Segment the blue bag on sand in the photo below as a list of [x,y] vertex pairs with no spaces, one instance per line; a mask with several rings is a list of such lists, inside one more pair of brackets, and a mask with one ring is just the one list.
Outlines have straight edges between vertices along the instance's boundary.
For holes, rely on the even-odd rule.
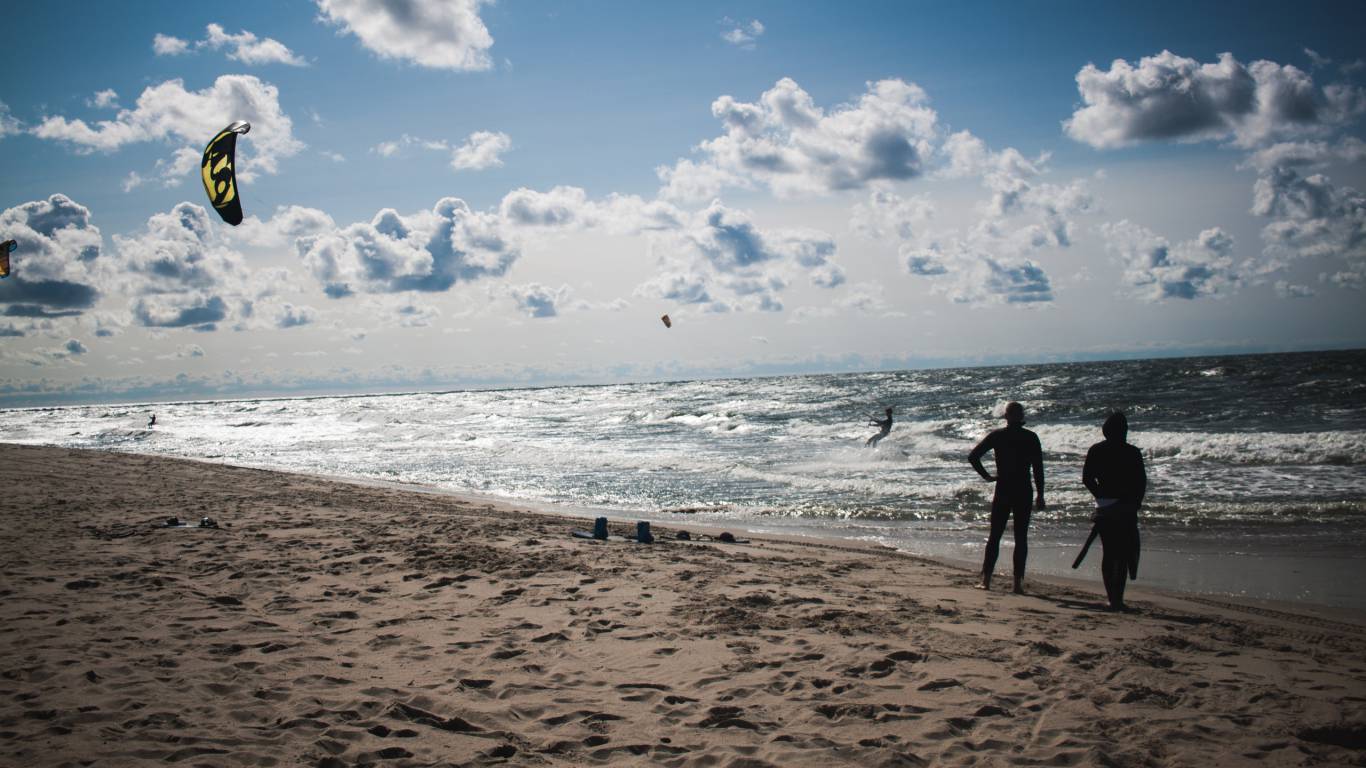
[[593,537],[599,539],[608,539],[607,518],[605,517],[599,517],[595,519],[593,534]]
[[648,521],[638,521],[637,525],[636,540],[640,543],[653,543],[653,537],[650,531],[650,525]]

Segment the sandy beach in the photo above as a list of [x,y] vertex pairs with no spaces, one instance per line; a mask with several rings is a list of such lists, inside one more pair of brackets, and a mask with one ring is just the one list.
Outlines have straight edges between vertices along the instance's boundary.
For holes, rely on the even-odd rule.
[[[1135,591],[1132,614],[1105,613],[1102,586],[1031,579],[1027,596],[971,589],[976,575],[953,566],[872,549],[755,537],[747,544],[674,540],[675,529],[656,525],[657,544],[573,539],[586,522],[442,495],[165,458],[1,445],[0,766],[54,766],[170,764],[221,766],[481,765],[856,766],[949,765],[1366,765],[1366,618],[1347,612]],[[217,519],[218,529],[159,527],[169,517]]]

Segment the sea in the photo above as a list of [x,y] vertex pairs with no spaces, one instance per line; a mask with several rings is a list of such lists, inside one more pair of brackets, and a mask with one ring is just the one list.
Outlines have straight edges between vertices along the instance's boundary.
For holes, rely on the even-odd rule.
[[[1031,573],[1076,579],[1100,595],[1098,544],[1080,570],[1070,566],[1089,530],[1094,503],[1080,481],[1083,459],[1108,412],[1123,410],[1146,463],[1150,487],[1141,516],[1143,551],[1136,587],[1366,609],[1366,350],[981,367],[490,390],[11,409],[0,411],[0,441],[182,457],[261,468],[403,484],[615,521],[857,541],[971,565],[980,563],[993,487],[971,469],[966,455],[985,434],[1001,425],[1005,404],[1020,400],[1044,448],[1048,507],[1034,512],[1029,544]],[[875,448],[864,447],[885,407],[894,407],[894,428]],[[1010,568],[1012,535],[1007,532],[997,572]]]

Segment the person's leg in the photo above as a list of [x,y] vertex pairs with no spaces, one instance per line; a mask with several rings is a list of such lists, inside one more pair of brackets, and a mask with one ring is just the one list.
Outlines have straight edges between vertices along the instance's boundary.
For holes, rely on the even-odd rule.
[[992,576],[999,552],[999,547],[1010,511],[1010,505],[1006,499],[998,495],[993,497],[991,512],[991,528],[984,556],[981,582],[977,585],[983,589],[989,589]]
[[1027,492],[1024,496],[1016,499],[1012,505],[1014,518],[1014,553],[1013,560],[1014,592],[1023,594],[1023,580],[1026,568],[1028,549],[1028,531],[1032,510],[1032,499]]
[[1112,526],[1102,523],[1100,527],[1100,538],[1103,550],[1101,569],[1101,573],[1109,606],[1113,609],[1117,608],[1117,603],[1122,603],[1122,597],[1116,594],[1115,578],[1119,568],[1128,568],[1121,554],[1121,544],[1116,537]]

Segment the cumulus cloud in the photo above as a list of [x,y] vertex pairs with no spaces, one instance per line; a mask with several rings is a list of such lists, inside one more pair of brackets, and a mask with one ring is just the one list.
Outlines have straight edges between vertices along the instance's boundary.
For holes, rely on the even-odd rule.
[[684,159],[656,170],[664,185],[660,195],[674,200],[702,200],[714,195],[724,187],[766,186],[779,196],[856,189],[876,183],[910,179],[922,173],[936,132],[937,114],[926,105],[927,99],[920,87],[894,78],[872,83],[857,102],[826,112],[794,81],[785,77],[753,103],[741,102],[726,94],[712,103],[712,114],[722,122],[726,133],[697,145],[698,160]]
[[11,316],[42,317],[78,314],[92,307],[99,296],[100,268],[103,239],[99,228],[92,224],[90,210],[60,193],[43,200],[27,202],[0,212],[0,230],[17,242],[17,248],[11,257],[12,272],[0,294],[0,305],[7,305],[5,314]]
[[153,49],[155,54],[159,56],[174,56],[184,54],[189,51],[190,45],[187,41],[173,36],[157,33],[154,38],[153,43]]
[[1303,175],[1298,168],[1277,166],[1262,174],[1254,185],[1252,213],[1270,219],[1261,232],[1269,262],[1267,270],[1279,267],[1283,261],[1301,258],[1318,258],[1329,264],[1334,273],[1325,275],[1341,286],[1358,288],[1363,286],[1361,276],[1366,267],[1366,197],[1352,188],[1336,186],[1325,174]]
[[1106,241],[1106,248],[1118,255],[1124,268],[1123,281],[1134,296],[1149,301],[1161,301],[1167,299],[1190,299],[1226,295],[1240,284],[1242,279],[1232,260],[1234,241],[1228,234],[1218,227],[1203,230],[1195,239],[1172,245],[1164,238],[1144,227],[1126,220],[1101,225],[1100,230]]
[[752,20],[746,23],[735,21],[729,18],[724,18],[721,22],[726,29],[721,33],[721,38],[732,45],[742,48],[751,50],[755,48],[759,37],[765,33],[765,26],[758,20]]
[[212,23],[206,26],[206,38],[198,43],[198,47],[205,47],[213,50],[226,49],[228,58],[250,65],[258,65],[276,63],[294,66],[306,66],[307,62],[295,54],[284,44],[272,38],[259,39],[251,32],[244,30],[237,34],[228,34],[221,25]]
[[96,92],[90,99],[87,99],[87,105],[93,108],[116,108],[118,105],[118,96],[115,90],[109,89]]
[[511,148],[511,139],[507,134],[499,132],[479,131],[470,134],[462,145],[454,147],[444,140],[430,140],[403,134],[399,139],[381,142],[370,150],[384,158],[397,157],[410,147],[417,147],[428,150],[449,152],[451,156],[451,166],[454,171],[471,170],[481,170],[502,165],[502,154]]
[[498,215],[472,211],[465,202],[456,198],[443,198],[430,210],[404,217],[391,209],[380,210],[369,223],[357,223],[301,237],[294,241],[298,256],[330,297],[339,298],[359,292],[384,293],[407,291],[437,292],[449,289],[453,284],[504,275],[521,254],[506,232],[503,221]]
[[184,344],[178,346],[175,351],[167,354],[157,355],[158,359],[168,360],[198,358],[204,358],[206,354],[203,348],[196,344]]
[[[1366,262],[1366,201],[1354,188],[1336,186],[1323,171],[1332,163],[1354,163],[1366,158],[1366,143],[1353,136],[1335,136],[1366,110],[1366,90],[1345,83],[1316,84],[1311,75],[1295,67],[1262,60],[1245,66],[1226,53],[1215,64],[1203,64],[1165,51],[1133,65],[1117,60],[1107,72],[1088,65],[1076,77],[1085,104],[1065,125],[1071,137],[1102,148],[1149,140],[1227,140],[1249,151],[1240,167],[1257,170],[1251,213],[1268,219],[1262,230],[1262,263],[1248,266],[1243,275],[1258,281],[1300,258],[1321,258],[1329,266],[1320,279],[1340,286],[1359,287]],[[1114,249],[1126,255],[1125,262],[1139,265],[1128,277],[1150,297],[1215,295],[1237,281],[1223,256],[1195,243],[1171,247],[1151,233],[1139,234],[1125,221],[1109,230],[1121,236]],[[1283,280],[1277,295],[1294,298],[1304,294]],[[1317,72],[1332,62],[1305,48]],[[1180,269],[1191,269],[1190,280],[1181,278]]]
[[488,52],[494,42],[478,13],[485,0],[406,0],[399,2],[384,0],[317,0],[323,19],[356,36],[363,46],[384,58],[406,61],[423,67],[461,71],[488,70],[492,65]]
[[70,120],[60,116],[47,117],[31,131],[40,138],[68,143],[80,151],[113,151],[130,144],[154,141],[183,142],[176,155],[166,161],[168,171],[179,174],[198,165],[203,142],[232,120],[243,119],[252,123],[252,131],[239,141],[238,178],[249,182],[254,172],[277,173],[279,161],[300,151],[305,145],[292,135],[292,121],[280,108],[278,88],[249,75],[222,75],[211,86],[199,91],[188,91],[178,78],[144,89],[133,109],[121,109],[113,120],[103,120],[91,125],[80,119]]
[[234,306],[240,306],[248,290],[242,258],[212,229],[210,214],[201,206],[183,201],[167,213],[155,214],[149,218],[144,231],[130,236],[114,236],[117,254],[115,270],[110,279],[135,299],[131,309],[135,322],[146,327],[177,328],[211,331],[232,315]]
[[1042,266],[1035,260],[1011,251],[1008,245],[977,232],[966,238],[930,239],[926,241],[904,243],[898,252],[906,271],[913,276],[930,280],[932,290],[945,296],[955,303],[979,305],[986,304],[1032,305],[1052,302],[1054,298],[1051,279]]
[[501,155],[511,147],[511,139],[507,134],[499,132],[480,131],[471,134],[463,145],[453,151],[451,165],[454,170],[479,170],[502,165]]
[[1165,51],[1142,59],[1135,65],[1116,59],[1106,71],[1088,63],[1075,77],[1083,104],[1064,124],[1065,131],[1074,139],[1098,148],[1111,148],[1151,140],[1199,141],[1232,139],[1239,146],[1252,147],[1277,138],[1321,133],[1366,109],[1366,94],[1358,87],[1339,84],[1318,87],[1310,75],[1294,66],[1260,60],[1245,66],[1229,53],[1220,54],[1216,63],[1203,63]]
[[305,326],[316,323],[318,318],[318,313],[316,309],[310,306],[297,306],[287,302],[279,305],[273,312],[273,322],[276,327],[281,329]]
[[727,208],[718,201],[696,214],[681,229],[660,236],[654,246],[662,267],[661,273],[637,288],[637,295],[698,306],[705,311],[720,312],[742,310],[781,311],[780,295],[793,276],[804,275],[813,285],[833,289],[845,281],[843,270],[833,261],[835,246],[833,238],[821,231],[805,229],[764,230],[755,225],[747,213]]
[[311,235],[323,234],[337,228],[331,216],[320,210],[296,205],[278,206],[270,219],[263,220],[254,216],[247,216],[240,225],[227,231],[228,236],[255,246],[275,247],[292,245],[297,239]]
[[1274,289],[1276,294],[1282,298],[1309,298],[1315,296],[1315,291],[1308,286],[1296,284],[1292,284],[1284,280],[1279,280],[1274,283]]
[[8,106],[2,101],[0,101],[0,138],[21,132],[22,128],[21,124],[11,114]]
[[520,311],[533,318],[545,318],[554,317],[558,315],[557,305],[563,304],[570,294],[570,288],[565,286],[555,289],[536,283],[531,283],[526,285],[510,286],[508,292]]
[[506,194],[500,204],[499,213],[510,224],[528,229],[563,230],[601,229],[614,234],[634,234],[674,230],[682,227],[687,215],[683,210],[665,201],[643,199],[637,196],[613,194],[600,200],[591,200],[581,187],[557,186],[546,192],[521,187]]

